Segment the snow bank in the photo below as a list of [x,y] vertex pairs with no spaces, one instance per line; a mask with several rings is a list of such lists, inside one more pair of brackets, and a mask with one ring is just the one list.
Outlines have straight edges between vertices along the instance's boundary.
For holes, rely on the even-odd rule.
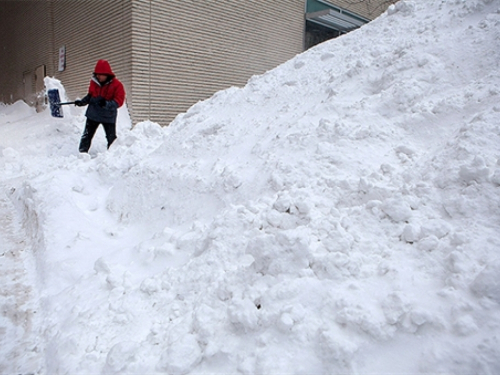
[[[20,202],[29,202],[39,221],[27,216],[25,225],[38,224],[30,237],[38,244],[43,233],[43,256],[37,256],[44,316],[42,320],[46,373],[164,373],[175,374],[202,373],[339,373],[368,374],[413,373],[494,374],[500,372],[498,280],[500,276],[499,206],[500,164],[498,152],[500,113],[499,101],[500,1],[433,1],[420,2],[402,1],[359,30],[313,48],[262,76],[253,77],[244,88],[229,88],[194,106],[166,128],[145,121],[129,131],[123,126],[118,142],[106,153],[99,145],[90,158],[56,152],[22,164],[28,182],[15,195]],[[57,143],[72,141],[76,148],[77,139],[69,131],[56,138]],[[81,113],[66,123],[81,123]]]

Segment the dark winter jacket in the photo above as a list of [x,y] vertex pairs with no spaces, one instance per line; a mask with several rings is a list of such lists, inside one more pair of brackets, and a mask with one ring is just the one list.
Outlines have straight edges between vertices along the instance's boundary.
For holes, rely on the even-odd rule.
[[[89,119],[101,123],[116,123],[117,109],[122,106],[125,100],[125,92],[123,84],[116,78],[112,70],[108,61],[104,60],[99,60],[96,65],[93,76],[90,82],[88,93],[82,100],[82,104],[89,104],[85,115]],[[108,76],[108,80],[102,84],[96,79],[96,74],[104,74]]]

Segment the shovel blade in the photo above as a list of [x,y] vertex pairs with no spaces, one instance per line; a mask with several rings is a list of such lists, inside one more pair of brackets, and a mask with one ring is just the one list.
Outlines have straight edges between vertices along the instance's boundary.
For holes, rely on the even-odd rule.
[[51,114],[54,117],[59,118],[63,118],[63,114],[62,109],[60,103],[60,97],[58,89],[48,89],[47,94],[49,102]]

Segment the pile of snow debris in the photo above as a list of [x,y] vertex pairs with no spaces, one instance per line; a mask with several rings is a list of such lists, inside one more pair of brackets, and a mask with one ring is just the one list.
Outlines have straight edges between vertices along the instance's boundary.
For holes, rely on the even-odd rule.
[[[0,332],[7,332],[1,346],[0,372],[79,374],[185,374],[194,373],[293,374],[500,374],[500,32],[500,0],[430,0],[398,2],[379,18],[356,31],[313,48],[261,76],[253,77],[245,87],[222,91],[177,117],[167,129],[147,121],[131,128],[125,107],[120,114],[118,141],[106,152],[103,133],[97,133],[89,158],[76,152],[84,116],[79,108],[71,109],[61,121],[14,106],[0,106],[1,209],[13,217],[0,235],[27,238],[22,247],[14,239],[2,256],[14,265],[22,261],[32,277],[23,277],[29,300],[8,296],[19,283],[7,279],[0,298],[4,311],[0,321]],[[25,312],[27,324],[16,322],[16,310]]]

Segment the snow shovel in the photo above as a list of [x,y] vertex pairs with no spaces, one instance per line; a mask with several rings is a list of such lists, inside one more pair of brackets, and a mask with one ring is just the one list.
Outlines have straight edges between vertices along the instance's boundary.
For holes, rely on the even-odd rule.
[[59,118],[63,118],[63,113],[61,110],[61,105],[75,104],[74,103],[76,102],[67,102],[61,103],[60,100],[60,96],[58,90],[59,89],[48,89],[47,94],[50,106],[51,116]]

